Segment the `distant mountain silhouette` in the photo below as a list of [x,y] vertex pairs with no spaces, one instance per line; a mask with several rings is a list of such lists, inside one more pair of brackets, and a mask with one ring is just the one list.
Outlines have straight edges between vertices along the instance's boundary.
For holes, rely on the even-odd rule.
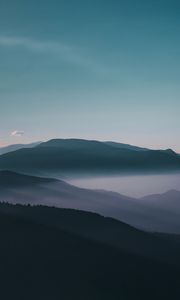
[[41,144],[31,149],[22,149],[9,153],[0,156],[0,170],[6,169],[39,175],[58,174],[61,176],[73,174],[77,175],[84,174],[90,175],[97,174],[103,174],[136,173],[138,172],[145,173],[180,171],[180,156],[171,150],[145,150],[140,151],[124,148],[120,148],[116,146],[110,145],[104,142],[73,139],[69,139],[65,140],[61,139],[55,139]]
[[118,193],[99,190],[91,190],[75,187],[61,180],[42,178],[14,173],[9,171],[0,171],[0,201],[3,201],[11,203],[32,204],[39,204],[64,208],[71,208],[94,212],[98,213],[102,215],[112,217],[125,222],[139,228],[151,231],[169,232],[180,233],[180,211],[179,207],[180,197],[180,192],[171,191],[168,193],[160,195],[154,200],[155,195],[138,199],[125,196]]
[[180,191],[174,190],[169,190],[169,191],[162,194],[155,194],[146,196],[142,198],[143,202],[147,205],[155,207],[157,209],[162,209],[165,211],[169,212],[173,212],[177,214],[180,212]]
[[26,148],[31,148],[35,147],[41,143],[42,142],[33,142],[35,143],[25,144],[15,144],[0,148],[0,155],[11,152],[21,149]]
[[147,151],[150,149],[146,148],[140,147],[128,144],[120,143],[119,142],[107,141],[108,142],[104,142],[108,145],[122,149],[125,149],[139,151]]
[[179,237],[162,235],[155,235],[142,232],[120,222],[89,213],[51,208],[0,204],[0,228],[1,232],[0,265],[1,298],[8,300],[14,299],[39,300],[68,300],[72,299],[83,300],[101,300],[118,299],[151,300],[168,299],[179,300],[180,294],[179,284],[180,268],[180,248]]
[[79,209],[87,211],[97,212],[107,216],[117,217],[127,210],[134,210],[136,215],[139,211],[135,199],[121,195],[117,193],[98,190],[90,190],[76,187],[61,180],[24,175],[9,171],[0,171],[0,201],[5,201],[10,203],[33,204],[40,204],[59,207]]
[[44,178],[37,177],[33,176],[28,176],[23,174],[19,174],[11,171],[0,171],[0,188],[16,188],[21,187],[19,188],[28,187],[32,187],[36,185],[52,183],[57,181],[56,179]]

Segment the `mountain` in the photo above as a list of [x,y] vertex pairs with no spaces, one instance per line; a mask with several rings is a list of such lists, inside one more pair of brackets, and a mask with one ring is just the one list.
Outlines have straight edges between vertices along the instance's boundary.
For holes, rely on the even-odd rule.
[[[179,249],[174,248],[174,245],[169,244],[167,248],[166,241],[168,237],[169,240],[169,235],[159,235],[152,233],[148,233],[137,229],[127,224],[109,217],[104,217],[98,214],[94,213],[71,209],[66,209],[43,206],[35,206],[13,205],[5,203],[0,203],[0,213],[6,214],[40,224],[51,226],[53,228],[59,229],[76,234],[84,238],[95,240],[120,249],[129,253],[136,254],[158,259],[162,261],[167,261],[177,265],[177,256]],[[134,243],[135,239],[137,243]]]
[[104,216],[112,217],[134,226],[145,230],[152,231],[175,233],[180,233],[180,210],[178,210],[177,201],[173,201],[174,196],[170,191],[167,195],[166,200],[168,199],[171,209],[165,209],[165,204],[163,201],[159,201],[159,207],[158,204],[158,200],[154,201],[153,195],[151,203],[151,197],[142,199],[131,198],[117,193],[100,190],[91,190],[75,187],[61,180],[31,176],[16,173],[9,171],[0,171],[0,201],[3,202],[26,204],[54,206],[56,207],[78,209],[98,213]]
[[150,206],[155,208],[158,209],[162,209],[162,207],[164,211],[171,212],[178,214],[178,210],[180,213],[180,191],[174,190],[170,190],[162,194],[155,194],[146,196],[140,199],[144,202]]
[[23,174],[19,174],[11,171],[0,171],[0,188],[16,188],[20,187],[21,188],[26,187],[33,187],[37,185],[44,184],[46,184],[45,185],[49,183],[55,182],[58,180],[47,178],[43,178],[32,176],[27,176]]
[[[141,232],[125,224],[90,213],[44,207],[36,207],[0,204],[0,228],[1,232],[0,265],[1,298],[8,300],[12,299],[43,300],[68,300],[73,299],[78,300],[91,299],[98,300],[118,299],[151,300],[168,299],[178,300],[180,296],[179,284],[180,268],[180,244],[177,237],[156,236]],[[147,252],[148,243],[152,251]],[[158,256],[162,252],[162,257]]]
[[136,173],[140,172],[142,173],[169,172],[180,171],[180,156],[171,150],[152,150],[140,151],[129,149],[115,147],[104,142],[73,139],[62,140],[64,139],[57,139],[48,141],[30,149],[22,149],[9,153],[0,156],[0,170],[10,170],[39,175],[49,175],[68,176],[72,175],[76,176],[83,175],[105,174]]
[[128,144],[121,143],[110,141],[108,141],[104,142],[108,145],[121,149],[125,149],[139,151],[146,151],[150,150],[148,148],[144,148]]
[[31,148],[35,147],[41,143],[42,142],[33,142],[35,143],[27,144],[15,144],[0,148],[0,155],[11,152],[21,149],[26,148]]
[[59,207],[78,209],[100,213],[107,216],[117,217],[128,209],[128,211],[132,209],[132,215],[134,210],[137,214],[138,212],[135,199],[124,196],[117,193],[109,192],[98,190],[90,190],[76,187],[61,180],[47,178],[43,178],[21,174],[9,171],[0,171],[0,201],[3,202],[27,204],[40,204]]

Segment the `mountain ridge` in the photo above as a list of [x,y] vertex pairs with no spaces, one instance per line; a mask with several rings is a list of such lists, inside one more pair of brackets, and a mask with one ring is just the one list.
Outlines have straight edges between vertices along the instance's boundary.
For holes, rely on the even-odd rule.
[[107,217],[111,217],[141,229],[149,231],[176,233],[180,233],[180,214],[177,210],[177,205],[180,206],[180,191],[177,196],[171,193],[164,199],[167,200],[163,202],[163,194],[158,196],[157,202],[153,200],[153,195],[142,198],[139,199],[126,196],[115,192],[100,190],[91,190],[74,186],[61,180],[46,178],[38,178],[34,176],[25,175],[7,171],[0,171],[0,201],[2,202],[37,205],[44,205],[65,208],[77,209],[97,213]]
[[43,207],[0,204],[0,228],[6,228],[1,233],[0,261],[1,265],[0,271],[1,295],[4,299],[24,299],[25,294],[27,300],[36,299],[40,300],[59,299],[65,300],[74,299],[84,300],[117,299],[151,300],[168,299],[178,300],[180,292],[178,279],[180,272],[180,244],[173,238],[169,238],[143,233],[138,234],[136,230],[113,220],[104,218],[93,214]]
[[68,174],[102,174],[115,173],[113,174],[143,172],[147,173],[160,172],[171,172],[180,171],[180,156],[171,150],[143,150],[139,151],[130,149],[114,147],[103,142],[97,141],[91,141],[76,139],[55,139],[42,143],[34,148],[26,149],[20,149],[13,152],[7,153],[0,156],[0,170],[6,169],[26,173],[31,173],[35,175],[53,173],[58,173],[62,176]]
[[20,149],[27,148],[32,148],[37,146],[42,142],[32,142],[34,143],[22,144],[14,144],[6,146],[0,148],[0,155],[2,155],[8,153],[13,152]]

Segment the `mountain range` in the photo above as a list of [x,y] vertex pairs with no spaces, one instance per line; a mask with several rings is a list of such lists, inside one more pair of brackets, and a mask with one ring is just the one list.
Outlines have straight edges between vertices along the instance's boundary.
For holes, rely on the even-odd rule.
[[77,176],[81,175],[108,174],[146,173],[167,172],[180,172],[180,156],[171,149],[163,150],[151,150],[128,145],[109,142],[92,141],[76,139],[54,139],[49,141],[41,143],[32,148],[20,149],[0,156],[0,170],[9,170],[21,172],[29,174],[39,175],[68,176],[73,175]]
[[176,191],[170,191],[163,194],[147,196],[139,199],[125,196],[118,193],[101,190],[93,190],[76,187],[61,180],[47,178],[43,178],[21,174],[19,174],[9,171],[0,171],[0,201],[3,202],[37,205],[42,205],[53,206],[63,208],[71,208],[94,212],[123,221],[134,226],[145,230],[152,231],[175,233],[180,233],[180,192]]
[[162,194],[154,194],[139,198],[130,197],[111,191],[86,189],[71,185],[65,181],[71,176],[80,176],[99,174],[112,175],[110,174],[180,172],[180,156],[170,149],[164,150],[151,150],[121,143],[92,141],[73,139],[55,139],[47,142],[27,145],[17,145],[4,148],[0,153],[0,231],[1,235],[0,260],[0,283],[2,299],[8,299],[29,300],[33,299],[42,300],[68,300],[72,299],[87,300],[107,300],[111,299],[136,300],[167,299],[180,300],[179,280],[180,273],[180,191],[172,190]]
[[21,149],[27,148],[31,148],[35,147],[41,143],[42,142],[33,142],[35,143],[25,144],[13,144],[8,146],[2,147],[0,149],[0,155],[15,151]]

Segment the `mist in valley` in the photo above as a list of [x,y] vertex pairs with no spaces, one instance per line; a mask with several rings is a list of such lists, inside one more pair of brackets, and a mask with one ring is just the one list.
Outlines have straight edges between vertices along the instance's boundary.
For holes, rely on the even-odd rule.
[[73,177],[70,179],[66,178],[67,182],[71,183],[73,185],[84,188],[93,189],[100,189],[112,191],[116,192],[132,197],[141,197],[149,195],[149,194],[164,193],[170,190],[176,190],[180,191],[180,173],[167,173],[163,174],[134,174],[124,176],[124,175],[101,176],[81,177]]

